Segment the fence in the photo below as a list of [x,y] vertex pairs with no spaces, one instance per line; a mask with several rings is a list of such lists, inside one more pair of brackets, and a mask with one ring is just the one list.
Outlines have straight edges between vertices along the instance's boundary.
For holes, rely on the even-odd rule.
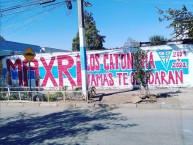
[[[50,102],[63,101],[72,100],[85,101],[87,100],[85,96],[83,95],[82,94],[81,88],[76,88],[72,90],[66,90],[65,88],[61,87],[45,88],[47,87],[33,87],[30,91],[30,88],[28,87],[0,87],[0,98],[1,102],[3,99],[4,101],[8,100],[12,100],[29,101],[45,101]],[[89,95],[89,92],[88,93]]]

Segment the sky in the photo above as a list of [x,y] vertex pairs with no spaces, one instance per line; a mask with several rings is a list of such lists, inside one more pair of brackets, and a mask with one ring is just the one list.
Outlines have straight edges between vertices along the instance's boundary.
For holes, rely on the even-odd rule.
[[[159,22],[159,15],[157,11],[156,7],[165,10],[169,8],[174,8],[178,9],[182,8],[183,3],[187,6],[188,10],[192,11],[193,7],[193,0],[88,0],[92,5],[92,7],[84,7],[84,9],[88,11],[93,13],[94,20],[96,21],[96,26],[100,33],[98,34],[106,36],[104,46],[105,48],[109,48],[122,47],[129,37],[135,40],[140,42],[144,42],[148,41],[150,36],[157,35],[161,35],[167,38],[171,38],[172,29],[166,28],[170,22]],[[34,5],[34,7],[27,6],[24,8],[22,7],[17,9],[11,10],[4,12],[1,16],[0,33],[6,40],[11,41],[30,44],[37,45],[44,47],[48,47],[66,50],[72,50],[72,41],[78,31],[78,22],[77,1],[73,0],[72,5],[73,6],[72,10],[68,10],[64,2],[56,5],[55,3],[63,2],[63,0],[56,0],[54,3],[45,5]],[[1,0],[1,9],[4,10],[13,6],[24,4],[33,3],[40,0]]]

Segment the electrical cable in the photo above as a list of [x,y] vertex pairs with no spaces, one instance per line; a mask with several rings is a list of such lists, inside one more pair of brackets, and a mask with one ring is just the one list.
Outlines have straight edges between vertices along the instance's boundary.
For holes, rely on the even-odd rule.
[[40,4],[40,1],[36,1],[36,2],[27,3],[14,6],[3,9],[0,10],[0,13],[5,13],[3,12],[10,11],[16,9],[25,7],[35,5]]
[[[59,8],[65,4],[61,3],[63,4],[59,3],[61,4],[55,5],[55,6],[48,9],[44,10],[32,15],[28,16],[28,19],[25,19],[25,22],[21,23],[21,20],[14,21],[11,25],[10,23],[9,26],[5,29],[13,31],[15,28],[17,31],[18,32],[22,30],[30,25],[31,25],[31,24],[36,22],[38,18],[42,17],[44,14],[49,14],[53,11]],[[8,31],[7,32],[8,34]]]
[[[33,10],[38,8],[40,7],[32,7],[34,8],[30,8],[22,10],[18,10],[18,11],[6,14],[2,14],[2,18],[3,17],[16,14],[28,11]],[[61,1],[63,2],[60,2],[48,5],[44,6],[42,6],[42,8],[49,7],[54,5],[63,4],[65,3],[65,1]]]
[[[1,30],[2,28],[2,24],[4,28],[3,28],[7,35],[8,33],[12,34],[14,30],[15,31],[20,31],[35,22],[41,17],[46,14],[49,14],[56,9],[57,9],[66,4],[66,0],[62,0],[56,3],[49,4],[49,3],[44,5],[40,5],[43,0],[19,0],[21,1],[15,0],[1,0],[0,14],[1,18]],[[73,1],[77,1],[75,0],[70,0]]]
[[[171,1],[165,0],[138,0],[140,1],[132,0],[112,0],[116,2],[132,3],[153,3],[157,4],[161,3],[166,4],[184,4],[184,1],[175,1],[177,0],[173,1],[169,0]],[[192,2],[186,2],[186,4],[193,4],[193,0]]]

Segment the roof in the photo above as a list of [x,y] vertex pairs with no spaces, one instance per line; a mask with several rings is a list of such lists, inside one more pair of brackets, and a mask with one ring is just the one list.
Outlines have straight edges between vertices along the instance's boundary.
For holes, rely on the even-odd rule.
[[42,48],[41,52],[45,53],[49,53],[60,52],[70,52],[72,51],[59,49],[47,47],[42,47]]
[[16,54],[23,54],[27,48],[31,48],[35,53],[40,53],[41,47],[36,45],[28,44],[21,43],[9,41],[3,40],[1,40],[0,43],[0,56],[4,56]]

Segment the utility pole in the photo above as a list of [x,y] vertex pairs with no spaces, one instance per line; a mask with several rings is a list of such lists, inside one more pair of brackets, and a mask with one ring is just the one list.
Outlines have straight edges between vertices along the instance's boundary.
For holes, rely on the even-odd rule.
[[88,102],[88,90],[87,73],[87,65],[86,48],[85,33],[84,16],[84,11],[83,4],[83,0],[77,0],[78,8],[78,18],[79,34],[79,39],[80,49],[81,65],[81,70],[82,86],[82,92],[85,97],[87,98],[85,98]]

